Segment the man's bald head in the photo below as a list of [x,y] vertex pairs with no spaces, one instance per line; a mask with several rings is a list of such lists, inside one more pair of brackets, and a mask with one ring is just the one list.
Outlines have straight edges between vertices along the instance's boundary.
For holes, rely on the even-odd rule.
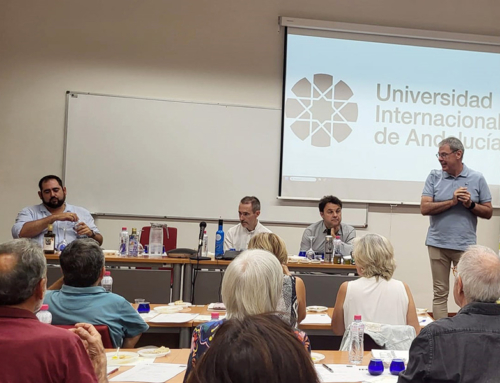
[[500,258],[497,253],[485,246],[474,245],[469,247],[462,256],[457,266],[458,276],[461,280],[463,287],[463,292],[466,303],[477,302],[496,302],[500,297]]

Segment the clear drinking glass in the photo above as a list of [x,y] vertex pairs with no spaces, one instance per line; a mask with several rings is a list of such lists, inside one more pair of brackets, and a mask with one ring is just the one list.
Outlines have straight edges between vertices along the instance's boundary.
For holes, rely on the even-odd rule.
[[311,249],[307,250],[306,255],[307,259],[312,260],[314,260],[315,256],[315,253],[313,249],[313,241],[315,238],[315,236],[310,236],[308,237],[310,240],[310,248]]
[[57,250],[62,252],[67,245],[66,236],[66,225],[67,224],[63,225],[63,239],[56,245]]

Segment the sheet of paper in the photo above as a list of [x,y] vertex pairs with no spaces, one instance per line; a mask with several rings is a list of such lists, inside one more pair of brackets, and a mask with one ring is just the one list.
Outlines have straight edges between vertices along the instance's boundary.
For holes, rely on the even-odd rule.
[[420,326],[424,326],[424,327],[430,323],[432,323],[434,320],[431,318],[427,316],[418,316],[418,318]]
[[356,366],[351,365],[331,364],[326,364],[333,372],[328,371],[323,365],[318,363],[319,364],[315,364],[316,371],[321,381],[326,383],[331,382],[360,382],[366,380],[369,376],[366,369],[361,370]]
[[118,370],[120,368],[117,366],[107,366],[107,375],[108,375]]
[[301,324],[331,324],[331,316],[330,318],[328,314],[307,314],[303,321],[302,320]]
[[173,314],[162,314],[158,315],[149,321],[151,323],[183,323],[188,322],[192,320],[198,316],[200,314],[179,313],[175,313]]
[[315,368],[319,377],[321,382],[327,383],[334,382],[356,382],[379,383],[390,383],[397,382],[397,376],[391,375],[387,369],[386,369],[382,375],[378,376],[371,376],[368,372],[367,366],[342,365],[340,364],[326,364],[333,372],[328,371],[323,365],[318,363],[319,364],[315,364]]
[[165,382],[182,372],[186,369],[186,365],[161,363],[137,366],[136,366],[118,375],[110,380],[111,382],[115,381],[126,382],[136,382],[159,383]]

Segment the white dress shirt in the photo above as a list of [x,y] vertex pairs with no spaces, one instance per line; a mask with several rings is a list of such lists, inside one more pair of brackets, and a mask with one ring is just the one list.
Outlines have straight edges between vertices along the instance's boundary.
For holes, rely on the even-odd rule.
[[231,249],[240,250],[247,250],[249,242],[254,235],[260,233],[271,233],[271,230],[268,229],[258,222],[254,230],[250,231],[241,225],[241,223],[237,225],[232,227],[225,233],[224,246],[224,252]]

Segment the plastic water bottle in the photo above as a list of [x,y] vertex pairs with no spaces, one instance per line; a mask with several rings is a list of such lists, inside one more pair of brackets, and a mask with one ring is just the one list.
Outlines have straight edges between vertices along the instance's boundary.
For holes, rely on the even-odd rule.
[[105,271],[105,275],[102,280],[101,283],[101,285],[106,291],[111,292],[112,292],[113,279],[112,278],[110,274],[110,271]]
[[327,263],[333,263],[333,257],[334,249],[332,237],[333,236],[327,235],[325,239],[324,258],[324,262]]
[[224,253],[224,237],[223,224],[223,220],[219,218],[219,225],[217,233],[216,231],[215,251],[215,257],[217,257],[221,258]]
[[128,254],[129,234],[126,227],[122,227],[122,230],[120,234],[119,245],[119,255],[125,258]]
[[351,364],[360,364],[362,361],[364,353],[364,324],[361,320],[361,315],[354,315],[354,322],[351,323],[350,330],[351,335],[348,354],[349,362]]
[[48,311],[49,307],[49,305],[47,304],[43,304],[41,307],[40,311],[37,312],[36,315],[40,322],[48,324],[51,324],[52,320],[52,314]]
[[341,244],[342,243],[340,237],[341,236],[336,236],[333,242],[334,248],[334,252],[333,263],[336,264],[340,264],[342,263]]
[[155,224],[151,223],[148,251],[150,256],[161,256],[163,252],[163,224]]
[[202,257],[208,257],[208,235],[206,231],[206,229],[204,232],[202,246]]
[[139,240],[136,228],[132,228],[132,232],[129,237],[128,255],[132,257],[137,257],[139,253]]

